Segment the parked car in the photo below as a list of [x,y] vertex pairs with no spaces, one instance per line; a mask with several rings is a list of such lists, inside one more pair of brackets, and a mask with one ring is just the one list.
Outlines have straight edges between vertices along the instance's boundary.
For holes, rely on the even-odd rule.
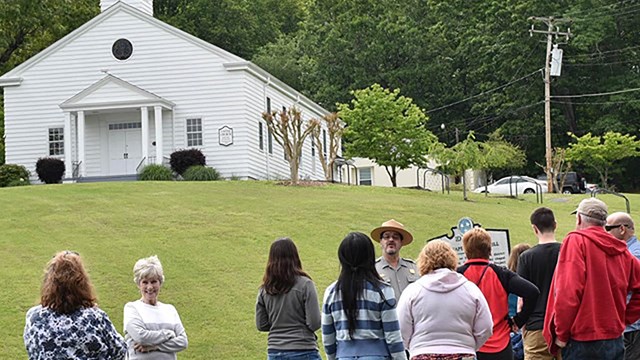
[[[560,192],[564,194],[577,194],[581,193],[590,192],[597,188],[597,184],[590,184],[586,182],[586,179],[575,172],[565,172],[557,175],[558,185],[562,187]],[[546,175],[539,175],[538,180],[546,181]],[[564,184],[561,184],[563,176],[564,178]]]
[[473,190],[474,193],[491,193],[508,195],[531,194],[536,193],[539,191],[543,193],[547,192],[546,182],[542,180],[538,180],[527,176],[518,176],[514,175],[514,176],[505,177],[487,186],[482,186]]

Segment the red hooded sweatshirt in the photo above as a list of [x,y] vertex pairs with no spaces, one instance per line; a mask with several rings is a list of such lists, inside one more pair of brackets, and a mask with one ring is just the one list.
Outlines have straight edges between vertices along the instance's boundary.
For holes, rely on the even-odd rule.
[[[549,295],[543,332],[551,353],[556,354],[559,348],[554,343],[555,338],[567,343],[569,340],[584,341],[605,340],[619,338],[627,325],[632,323],[640,318],[640,262],[627,249],[626,243],[605,232],[604,227],[592,226],[585,229],[570,232],[563,241]],[[627,305],[627,293],[633,294]]]

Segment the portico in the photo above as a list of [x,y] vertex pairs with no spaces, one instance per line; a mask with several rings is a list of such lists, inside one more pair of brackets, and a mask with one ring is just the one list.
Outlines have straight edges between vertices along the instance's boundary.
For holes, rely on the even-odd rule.
[[[163,164],[165,140],[163,135],[165,126],[173,126],[172,117],[175,104],[114,76],[107,74],[104,78],[59,105],[64,112],[64,158],[67,178],[91,176],[126,175],[136,174],[138,168],[150,163]],[[92,140],[89,145],[87,139]]]

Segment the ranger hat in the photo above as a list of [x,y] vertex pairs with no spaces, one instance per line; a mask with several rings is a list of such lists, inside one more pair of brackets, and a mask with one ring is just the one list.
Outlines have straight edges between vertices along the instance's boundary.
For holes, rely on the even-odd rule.
[[386,231],[394,231],[400,234],[402,238],[402,245],[406,245],[410,244],[413,240],[412,234],[405,229],[403,224],[392,219],[385,222],[379,227],[375,228],[371,233],[372,239],[378,242],[380,242],[382,234]]
[[596,198],[588,198],[581,201],[576,209],[571,214],[579,213],[591,218],[599,220],[606,221],[608,214],[608,208],[606,204],[602,201]]

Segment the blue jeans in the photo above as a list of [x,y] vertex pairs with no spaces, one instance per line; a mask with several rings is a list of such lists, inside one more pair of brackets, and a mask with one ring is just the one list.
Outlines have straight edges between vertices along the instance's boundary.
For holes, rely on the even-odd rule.
[[570,340],[565,348],[562,349],[562,360],[624,360],[625,351],[623,338],[622,337],[609,340],[587,341],[580,341]]
[[318,350],[305,350],[303,351],[285,351],[272,353],[268,353],[267,360],[322,360]]
[[337,359],[339,360],[388,360],[392,358],[385,356],[357,356],[355,357],[341,357]]

